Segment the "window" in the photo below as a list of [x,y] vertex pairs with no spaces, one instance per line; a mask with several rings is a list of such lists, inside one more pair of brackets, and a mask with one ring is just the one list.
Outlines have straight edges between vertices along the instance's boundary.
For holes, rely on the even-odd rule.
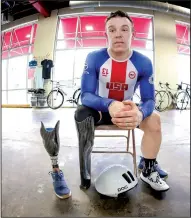
[[28,54],[29,52],[29,46],[25,46],[27,47],[21,47],[13,49],[11,49],[9,53],[10,57],[16,57]]
[[2,54],[2,60],[5,59],[9,58],[8,57],[8,51],[3,51]]
[[19,47],[25,45],[29,45],[30,43],[31,34],[32,26],[30,25],[31,26],[21,27],[23,28],[14,29],[12,33],[12,37],[11,48]]
[[12,91],[8,91],[8,104],[26,104],[27,98],[26,94],[26,90],[10,90]]
[[2,50],[4,51],[9,49],[10,44],[11,32],[5,32],[3,38],[2,42],[3,41],[2,45],[3,43]]
[[7,104],[7,95],[6,97],[7,93],[6,91],[2,91],[2,104]]
[[73,75],[73,71],[74,59],[75,51],[73,50],[67,50],[65,51],[57,51],[55,59],[55,75],[54,79],[57,80],[63,80],[67,81],[71,80],[72,82]]
[[152,22],[152,18],[146,17],[131,17],[133,21],[134,25],[135,35],[134,39],[132,41],[132,46],[133,48],[142,49],[153,50],[153,33]]
[[7,72],[6,68],[7,70],[7,60],[2,60],[2,90],[6,90],[7,88],[7,73],[5,72]]
[[[82,73],[85,60],[86,57],[89,52],[95,50],[105,47],[107,47],[107,42],[105,34],[105,25],[106,15],[79,15],[81,16],[67,17],[60,18],[58,31],[56,45],[56,54],[54,74],[56,80],[61,80],[68,81],[68,86],[73,80],[73,84],[77,84],[79,86],[80,82],[80,78]],[[131,16],[134,23],[135,35],[134,39],[132,41],[132,47],[136,50],[147,56],[153,61],[153,21],[152,17],[145,17]]]
[[185,23],[177,22],[176,25],[176,37],[177,45],[178,59],[177,63],[178,77],[178,82],[181,83],[181,82],[190,83],[190,25]]
[[2,53],[2,59],[5,59],[9,57],[15,57],[17,56],[29,54],[32,50],[36,34],[36,32],[37,24],[31,24],[33,25],[28,25],[26,26],[13,29],[11,31],[5,32],[4,32],[2,36],[3,40]]
[[[61,18],[59,23],[57,49],[73,48],[76,46],[77,48],[92,47],[103,47],[107,46],[106,42],[105,31],[105,22],[106,16],[91,16],[85,15],[87,16],[82,16],[70,18]],[[153,38],[152,17],[137,17],[131,16],[134,23],[135,35],[131,45],[135,48],[153,50]],[[75,45],[75,41],[77,41],[76,43]]]
[[183,55],[179,54],[178,57],[178,66],[177,64],[178,68],[177,67],[178,71],[178,82],[180,83],[182,82],[191,84],[190,83],[190,56],[188,55]]
[[[33,51],[34,46],[34,42],[36,34],[37,24],[34,23],[29,25],[18,27],[8,31],[2,33],[2,90],[6,90],[2,93],[4,103],[12,104],[13,103],[18,104],[27,103],[27,88],[31,88],[31,81],[27,80],[27,75],[28,63],[31,59],[31,54]],[[8,100],[7,98],[8,95]]]
[[18,57],[12,58],[9,60],[8,71],[8,90],[15,89],[26,89],[26,85],[27,65],[27,56],[22,56]]
[[75,17],[71,18],[66,18],[60,19],[59,27],[58,32],[58,39],[64,39],[71,38],[75,38],[76,34],[77,18],[78,17]]
[[90,53],[92,51],[98,50],[96,49],[80,49],[76,51],[75,59],[74,72],[74,78],[75,82],[79,85],[79,79],[80,79],[83,72],[83,71],[85,60],[89,52]]
[[134,50],[139,52],[146,56],[151,60],[152,64],[154,64],[153,55],[153,51],[148,50],[134,49]]
[[176,33],[177,49],[179,54],[185,54],[189,55],[190,53],[190,25],[188,24],[178,23],[177,21],[176,26]]

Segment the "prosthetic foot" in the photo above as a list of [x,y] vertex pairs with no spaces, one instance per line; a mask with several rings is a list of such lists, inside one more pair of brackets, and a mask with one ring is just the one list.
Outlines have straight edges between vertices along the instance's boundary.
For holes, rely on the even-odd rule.
[[83,121],[81,122],[77,122],[76,120],[76,126],[78,135],[79,145],[79,155],[80,169],[81,183],[80,188],[83,189],[87,189],[90,187],[91,183],[91,154],[93,146],[94,140],[94,133],[95,129],[94,124],[94,120],[92,116],[88,117]]

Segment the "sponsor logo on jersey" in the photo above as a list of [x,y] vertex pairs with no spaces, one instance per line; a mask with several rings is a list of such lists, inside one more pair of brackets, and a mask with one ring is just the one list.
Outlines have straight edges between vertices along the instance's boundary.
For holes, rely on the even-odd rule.
[[121,83],[111,82],[107,82],[106,84],[106,88],[110,90],[124,91],[128,90],[128,84]]
[[84,70],[87,70],[88,69],[88,65],[89,64],[85,63],[84,68]]
[[153,73],[149,78],[149,82],[150,84],[154,84],[154,78]]
[[105,78],[108,74],[108,69],[104,68],[102,68],[102,76],[105,76]]
[[86,64],[85,62],[84,69],[83,73],[85,74],[89,74],[88,70],[87,72],[88,66],[87,62]]
[[130,79],[134,79],[136,77],[136,73],[134,71],[130,71],[129,73],[129,77]]

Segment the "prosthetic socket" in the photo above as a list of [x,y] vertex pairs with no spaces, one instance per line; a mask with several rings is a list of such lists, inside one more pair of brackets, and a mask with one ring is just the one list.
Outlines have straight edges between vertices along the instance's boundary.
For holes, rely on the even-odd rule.
[[91,154],[93,146],[94,140],[94,133],[95,129],[94,124],[94,120],[92,116],[88,117],[84,120],[81,122],[77,122],[76,120],[76,126],[78,135],[79,149],[79,155],[80,169],[81,183],[80,187],[84,189],[88,189],[90,187],[91,183]]

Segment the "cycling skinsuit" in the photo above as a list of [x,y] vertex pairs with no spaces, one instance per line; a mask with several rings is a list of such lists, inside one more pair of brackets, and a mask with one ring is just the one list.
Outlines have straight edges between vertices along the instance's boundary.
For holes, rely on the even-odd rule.
[[154,92],[153,75],[153,71],[152,64],[149,58],[136,51],[133,51],[128,59],[124,61],[117,61],[110,57],[106,48],[100,50],[91,52],[87,56],[82,76],[81,83],[81,100],[82,104],[86,106],[102,112],[108,112],[108,108],[111,102],[115,100],[119,101],[128,100],[132,100],[133,95],[137,87],[140,85],[140,89],[141,101],[139,108],[143,114],[143,119],[149,116],[153,112],[155,103]]

